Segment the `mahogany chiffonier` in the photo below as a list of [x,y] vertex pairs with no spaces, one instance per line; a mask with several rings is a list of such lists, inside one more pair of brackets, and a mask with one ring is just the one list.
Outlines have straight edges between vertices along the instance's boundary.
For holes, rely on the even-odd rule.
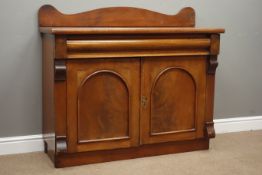
[[63,167],[76,165],[173,153],[209,149],[209,139],[215,137],[213,118],[213,106],[215,73],[217,65],[217,57],[219,53],[220,35],[225,29],[195,28],[195,11],[191,8],[185,8],[175,15],[167,15],[142,9],[125,7],[105,8],[72,15],[64,15],[51,6],[45,5],[39,11],[39,25],[43,43],[43,129],[45,150],[54,162],[56,167]]

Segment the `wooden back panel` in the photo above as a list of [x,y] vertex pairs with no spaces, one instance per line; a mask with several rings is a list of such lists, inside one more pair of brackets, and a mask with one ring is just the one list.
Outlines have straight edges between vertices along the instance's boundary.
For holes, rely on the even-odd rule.
[[90,11],[71,15],[63,14],[56,9],[52,6],[48,5],[45,5],[40,8],[39,13],[39,26],[42,27],[195,27],[195,12],[193,8],[187,7],[181,10],[178,14],[174,15],[167,15],[143,9],[136,8],[130,7],[115,7],[98,9]]

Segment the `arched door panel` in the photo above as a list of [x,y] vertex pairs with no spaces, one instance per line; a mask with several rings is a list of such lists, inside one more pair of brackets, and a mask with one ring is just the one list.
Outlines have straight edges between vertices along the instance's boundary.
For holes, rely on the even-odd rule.
[[172,133],[189,130],[195,130],[195,118],[196,96],[196,87],[194,79],[189,72],[183,69],[174,67],[169,67],[161,72],[157,77],[152,87],[151,94],[151,105],[150,109],[151,117],[150,121],[151,123],[151,127],[150,131],[152,135],[156,135],[168,133]]
[[123,59],[119,60],[107,59],[105,60],[90,60],[82,62],[76,61],[69,61],[67,72],[68,81],[67,86],[67,114],[68,112],[67,120],[68,144],[69,152],[81,152],[85,151],[121,148],[129,147],[138,145],[139,139],[138,133],[139,129],[139,109],[140,83],[139,79],[140,73],[140,64],[139,59]]
[[141,110],[141,127],[140,132],[142,144],[154,143],[184,140],[189,140],[203,137],[205,102],[205,91],[206,75],[205,71],[206,63],[204,57],[161,57],[157,58],[144,58],[142,62],[142,83],[141,93],[145,102]]

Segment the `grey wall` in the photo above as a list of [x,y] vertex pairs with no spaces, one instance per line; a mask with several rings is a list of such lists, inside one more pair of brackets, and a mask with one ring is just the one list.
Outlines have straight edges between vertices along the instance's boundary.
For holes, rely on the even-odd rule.
[[262,49],[262,21],[261,19],[262,13],[261,9],[262,5],[262,0],[197,0],[199,1],[191,0],[136,0],[99,0],[95,1],[87,0],[76,0],[72,1],[64,0],[49,0],[45,1],[41,0],[25,0],[21,1],[15,0],[0,0],[0,38],[1,42],[0,47],[0,137],[24,135],[37,134],[41,133],[41,44],[37,26],[37,12],[40,6],[44,4],[52,4],[61,10],[67,13],[74,13],[103,7],[116,6],[129,6],[140,7],[168,14],[174,14],[180,9],[185,6],[192,6],[197,11],[197,23],[199,27],[222,27],[226,28],[226,34],[222,36],[222,43],[221,54],[219,58],[220,66],[217,72],[217,79],[215,107],[215,118],[237,117],[242,116],[262,115],[262,69],[260,68],[262,65],[261,53]]

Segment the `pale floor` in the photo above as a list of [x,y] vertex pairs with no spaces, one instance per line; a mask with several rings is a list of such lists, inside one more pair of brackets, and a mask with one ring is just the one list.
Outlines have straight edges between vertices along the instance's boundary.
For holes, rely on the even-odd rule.
[[52,163],[44,153],[34,153],[5,156],[0,156],[0,175],[78,175],[82,174],[87,175],[162,175],[224,175],[262,175],[262,131],[255,131],[251,132],[243,132],[219,135],[211,141],[211,150],[167,155],[129,160],[119,161],[81,166],[59,169],[55,169]]

